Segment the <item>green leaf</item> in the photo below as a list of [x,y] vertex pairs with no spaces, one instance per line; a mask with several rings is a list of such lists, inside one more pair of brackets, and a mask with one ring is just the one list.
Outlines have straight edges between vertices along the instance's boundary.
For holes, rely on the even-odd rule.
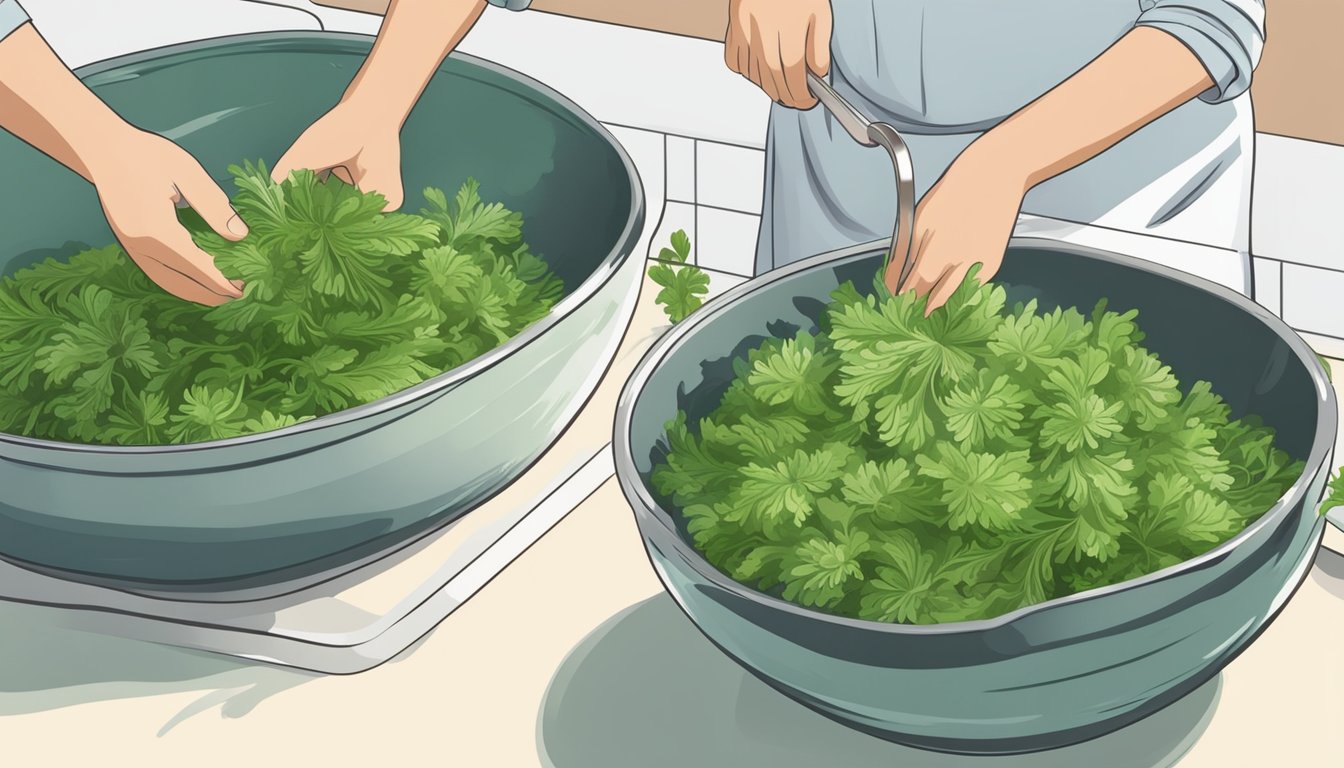
[[836,473],[845,463],[848,457],[842,446],[832,445],[813,452],[799,451],[772,466],[749,464],[740,470],[743,480],[739,490],[740,498],[745,507],[741,515],[750,515],[768,527],[783,520],[801,528],[811,513],[817,496],[827,493],[831,489]]
[[824,607],[833,606],[844,597],[849,587],[863,580],[863,571],[858,558],[869,549],[868,535],[862,531],[838,534],[833,540],[819,537],[808,539],[795,549],[796,564],[787,571],[784,597],[804,605]]
[[1344,506],[1344,475],[1337,474],[1329,481],[1326,494],[1319,508],[1319,515],[1326,515],[1332,510],[1338,507]]
[[988,349],[1009,367],[1021,371],[1044,371],[1052,368],[1065,358],[1065,352],[1076,349],[1088,336],[1090,332],[1085,318],[1074,309],[1065,310],[1059,309],[1044,315],[1036,314],[1036,304],[1033,299],[1019,314],[1004,319],[994,331],[987,345]]
[[436,242],[438,227],[425,219],[403,214],[381,214],[384,200],[377,194],[363,194],[349,185],[330,181],[316,184],[293,184],[287,188],[288,224],[282,247],[296,252],[301,271],[318,293],[347,300],[356,305],[375,304],[392,284],[386,274],[388,262],[395,257],[404,257]]
[[785,340],[777,349],[756,359],[747,378],[748,384],[762,401],[774,405],[789,403],[801,414],[815,415],[825,411],[827,398],[823,386],[833,367],[826,354],[818,350],[812,335],[801,334],[793,339]]
[[680,263],[685,263],[689,257],[691,249],[691,244],[688,236],[684,230],[677,230],[671,236],[671,240],[676,259]]
[[948,526],[954,530],[970,526],[980,526],[993,530],[1006,530],[1014,527],[1030,503],[1032,465],[1027,451],[1017,451],[999,455],[976,452],[954,444],[940,443],[936,445],[935,456],[921,455],[915,458],[922,474],[942,482],[943,500],[948,506]]
[[229,438],[240,434],[244,426],[246,413],[242,405],[242,391],[232,392],[194,385],[186,391],[176,413],[171,415],[168,430],[169,437],[178,443],[190,443]]
[[888,462],[867,461],[841,477],[843,498],[851,505],[869,512],[884,520],[901,523],[913,522],[922,518],[927,512],[927,504],[917,494],[916,474],[905,459],[898,458]]
[[934,553],[927,551],[911,532],[897,529],[878,549],[883,565],[876,568],[876,578],[870,581],[863,593],[859,617],[884,622],[927,623],[932,618],[946,615],[955,611],[962,600],[953,583],[938,572]]
[[504,208],[501,203],[484,204],[479,194],[479,183],[474,179],[468,179],[459,190],[454,201],[455,210],[449,226],[445,228],[448,244],[459,245],[478,239],[510,242],[521,238],[522,217]]
[[982,370],[978,379],[967,378],[942,401],[942,412],[954,440],[979,448],[992,440],[1008,440],[1016,434],[1023,421],[1024,409],[1030,398],[1029,394],[1010,382],[1007,376],[992,376],[988,370]]
[[661,263],[650,266],[648,273],[650,278],[662,288],[655,298],[655,303],[662,306],[670,321],[675,324],[703,305],[703,297],[707,295],[710,283],[708,274],[693,266],[682,266],[675,269]]
[[108,435],[123,444],[138,445],[156,445],[163,439],[162,428],[168,423],[169,411],[167,401],[162,393],[150,392],[141,392],[133,394],[124,393],[122,403],[114,409],[108,420]]

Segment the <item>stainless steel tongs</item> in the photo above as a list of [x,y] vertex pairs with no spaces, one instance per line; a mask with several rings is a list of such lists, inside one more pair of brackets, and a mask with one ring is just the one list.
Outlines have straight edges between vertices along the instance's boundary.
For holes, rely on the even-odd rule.
[[841,96],[823,79],[809,72],[807,76],[810,89],[819,101],[855,141],[866,146],[883,146],[890,156],[895,170],[897,194],[897,217],[886,265],[887,274],[897,268],[898,278],[894,285],[898,288],[904,284],[912,267],[911,248],[913,229],[915,192],[912,160],[906,144],[895,128],[888,124],[869,120]]

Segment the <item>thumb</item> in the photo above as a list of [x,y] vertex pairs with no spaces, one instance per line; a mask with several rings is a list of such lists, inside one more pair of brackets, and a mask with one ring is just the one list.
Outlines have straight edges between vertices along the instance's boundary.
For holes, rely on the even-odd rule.
[[280,158],[273,167],[271,175],[272,181],[276,184],[281,184],[286,181],[293,172],[304,167],[300,159],[296,154],[294,146],[289,149]]
[[228,240],[235,241],[240,240],[248,234],[248,227],[231,205],[228,197],[205,171],[198,166],[179,182],[177,187],[179,195],[189,204],[216,233]]
[[384,196],[386,203],[383,210],[387,212],[397,210],[403,204],[404,196],[402,181],[399,171],[391,171],[366,174],[361,180],[359,186],[363,192],[376,192]]
[[830,47],[832,31],[832,18],[830,12],[814,15],[808,30],[807,61],[808,68],[817,75],[827,75],[830,67]]

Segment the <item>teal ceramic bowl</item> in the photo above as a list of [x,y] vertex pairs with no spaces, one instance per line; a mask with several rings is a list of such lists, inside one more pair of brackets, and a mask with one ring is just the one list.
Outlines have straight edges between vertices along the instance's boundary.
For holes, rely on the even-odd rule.
[[1324,518],[1317,516],[1336,432],[1336,403],[1324,370],[1308,346],[1277,318],[1241,295],[1187,274],[1116,254],[1032,240],[1014,240],[997,279],[1007,289],[1009,304],[1035,298],[1046,312],[1056,306],[1091,307],[1104,296],[1114,310],[1136,308],[1148,347],[1170,365],[1180,381],[1209,380],[1238,416],[1254,412],[1277,430],[1280,447],[1306,463],[1305,472],[1278,502],[1236,538],[1195,559],[1135,580],[1045,602],[992,620],[925,626],[894,625],[836,617],[796,606],[739,584],[709,564],[692,547],[680,515],[653,492],[649,472],[667,449],[664,424],[683,408],[694,422],[716,406],[733,377],[732,362],[766,338],[813,328],[829,293],[846,279],[867,287],[886,252],[882,242],[816,258],[743,284],[676,326],[645,356],[619,402],[614,448],[619,482],[635,513],[652,565],[685,613],[713,643],[763,681],[828,717],[890,740],[934,750],[963,753],[1034,752],[1087,740],[1135,722],[1197,689],[1250,644],[1278,613],[1305,577],[1323,533]]
[[[402,132],[407,208],[420,208],[424,186],[456,189],[468,176],[480,180],[482,196],[524,213],[526,239],[563,279],[567,293],[548,316],[497,349],[465,365],[381,401],[270,433],[190,446],[129,448],[74,445],[0,435],[0,558],[69,578],[157,594],[192,593],[192,598],[258,596],[347,568],[467,512],[518,476],[558,437],[596,386],[615,353],[637,299],[643,260],[631,257],[645,217],[641,186],[632,162],[609,132],[567,99],[535,81],[482,60],[455,54],[436,74]],[[102,99],[133,123],[178,141],[230,190],[227,166],[245,159],[275,161],[304,128],[336,102],[371,48],[372,37],[326,33],[279,33],[226,38],[166,48],[93,65],[77,73]],[[0,272],[10,272],[43,258],[115,242],[90,185],[9,134],[0,133],[0,166],[12,182],[0,185]]]

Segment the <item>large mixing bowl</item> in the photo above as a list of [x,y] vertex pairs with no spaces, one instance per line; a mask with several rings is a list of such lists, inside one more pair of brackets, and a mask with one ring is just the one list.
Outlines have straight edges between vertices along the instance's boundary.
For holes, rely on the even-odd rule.
[[[549,315],[506,344],[457,369],[378,402],[266,434],[182,447],[91,447],[0,435],[0,557],[65,576],[149,592],[257,593],[347,566],[458,516],[496,492],[536,460],[567,426],[607,369],[635,307],[643,259],[630,258],[645,221],[641,187],[631,160],[609,133],[571,102],[543,85],[487,62],[458,55],[443,64],[407,123],[402,136],[408,209],[419,209],[426,185],[455,190],[468,176],[480,180],[482,196],[524,214],[526,239],[564,281],[566,294]],[[230,191],[227,165],[252,157],[272,163],[308,124],[336,102],[371,48],[370,37],[325,33],[284,33],[225,38],[124,57],[84,69],[79,74],[100,97],[132,122],[180,142]],[[11,272],[42,258],[114,242],[90,185],[8,134],[0,134],[0,165],[9,183],[0,184],[0,271]]]
[[1104,296],[1113,310],[1137,309],[1148,347],[1166,361],[1183,384],[1208,379],[1238,416],[1254,412],[1277,431],[1279,446],[1307,464],[1304,473],[1277,503],[1237,537],[1198,558],[1135,580],[1050,601],[991,620],[924,626],[897,625],[842,618],[802,608],[744,586],[713,567],[691,546],[681,516],[651,489],[650,469],[666,452],[664,423],[684,408],[693,423],[717,405],[733,375],[731,362],[766,338],[814,328],[826,296],[845,279],[865,289],[884,255],[883,243],[822,256],[748,282],[675,326],[645,357],[620,398],[615,437],[617,472],[658,575],[691,620],[723,651],[773,687],[830,717],[891,740],[940,751],[983,753],[1034,751],[1086,740],[1138,720],[1199,687],[1248,645],[1281,609],[1305,576],[1324,530],[1316,509],[1326,481],[1336,426],[1335,398],[1320,363],[1303,341],[1274,316],[1238,294],[1189,275],[1124,256],[1032,240],[1014,240],[998,278],[1012,302],[1036,298],[1044,311],[1057,306],[1090,308]]

